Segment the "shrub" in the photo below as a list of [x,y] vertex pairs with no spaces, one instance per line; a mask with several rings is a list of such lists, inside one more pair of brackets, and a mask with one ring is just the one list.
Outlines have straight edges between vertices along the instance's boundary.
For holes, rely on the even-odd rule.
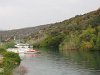
[[12,41],[10,42],[6,42],[4,45],[7,50],[7,48],[11,48],[16,47],[14,45],[16,44]]
[[1,47],[0,48],[0,54],[4,54],[6,51],[7,50]]
[[5,52],[4,58],[5,56],[5,61],[10,60],[14,62],[12,63],[14,63],[17,64],[15,63],[19,64],[21,59],[20,58],[18,54],[16,53],[11,52],[7,52],[6,54]]
[[44,47],[57,47],[58,48],[60,43],[62,42],[63,38],[63,36],[61,35],[57,35],[55,36],[49,36],[39,44],[41,45],[39,46]]

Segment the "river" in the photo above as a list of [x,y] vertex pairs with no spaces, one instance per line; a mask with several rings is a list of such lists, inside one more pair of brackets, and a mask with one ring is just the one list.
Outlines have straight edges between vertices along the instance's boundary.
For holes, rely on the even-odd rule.
[[85,51],[60,51],[49,49],[50,50],[43,49],[39,49],[40,51],[40,53],[34,54],[24,54],[26,55],[22,54],[21,56],[22,60],[20,66],[16,68],[13,72],[13,75],[100,75],[100,52],[96,51],[87,52]]

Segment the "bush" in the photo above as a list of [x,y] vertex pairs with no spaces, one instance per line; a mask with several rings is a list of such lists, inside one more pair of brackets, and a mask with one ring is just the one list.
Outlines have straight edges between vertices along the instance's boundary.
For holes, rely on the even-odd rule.
[[4,54],[6,51],[7,50],[1,47],[0,50],[0,54]]
[[18,54],[16,53],[11,52],[7,52],[6,54],[5,52],[4,58],[5,56],[5,61],[9,60],[9,58],[12,62],[13,60],[13,63],[17,64],[15,63],[19,64],[21,60]]
[[61,35],[57,35],[55,36],[49,36],[39,44],[41,45],[39,46],[44,47],[54,47],[58,48],[63,39],[63,36]]
[[62,50],[70,50],[68,49],[73,50],[71,49],[77,50],[78,49],[80,45],[79,46],[80,42],[79,43],[80,40],[78,34],[79,33],[77,33],[73,34],[67,35],[63,42],[60,44],[59,49]]
[[40,44],[38,43],[34,43],[33,46],[33,48],[39,48],[40,46]]
[[4,45],[6,49],[9,48],[14,48],[15,47],[15,43],[12,41],[10,42],[8,42],[4,44]]

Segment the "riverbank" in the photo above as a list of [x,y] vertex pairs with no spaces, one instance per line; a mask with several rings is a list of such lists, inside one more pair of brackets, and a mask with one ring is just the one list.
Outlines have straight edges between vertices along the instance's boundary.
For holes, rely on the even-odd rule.
[[1,59],[0,63],[1,61],[0,66],[0,75],[12,75],[12,71],[15,67],[19,65],[21,60],[18,54],[16,53],[11,52],[7,52],[5,47],[3,46],[5,45],[1,46],[0,47],[0,53],[1,57],[0,58]]

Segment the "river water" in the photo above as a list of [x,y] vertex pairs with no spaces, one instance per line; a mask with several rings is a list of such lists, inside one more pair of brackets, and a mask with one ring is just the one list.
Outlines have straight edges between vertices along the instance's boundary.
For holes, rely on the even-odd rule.
[[56,50],[48,49],[50,50],[44,49],[39,49],[40,51],[40,53],[34,54],[22,54],[20,55],[22,59],[20,66],[16,68],[13,72],[13,75],[100,75],[100,52],[96,51],[97,52],[92,51],[90,52],[86,51],[88,52],[84,51],[59,51],[59,52]]

